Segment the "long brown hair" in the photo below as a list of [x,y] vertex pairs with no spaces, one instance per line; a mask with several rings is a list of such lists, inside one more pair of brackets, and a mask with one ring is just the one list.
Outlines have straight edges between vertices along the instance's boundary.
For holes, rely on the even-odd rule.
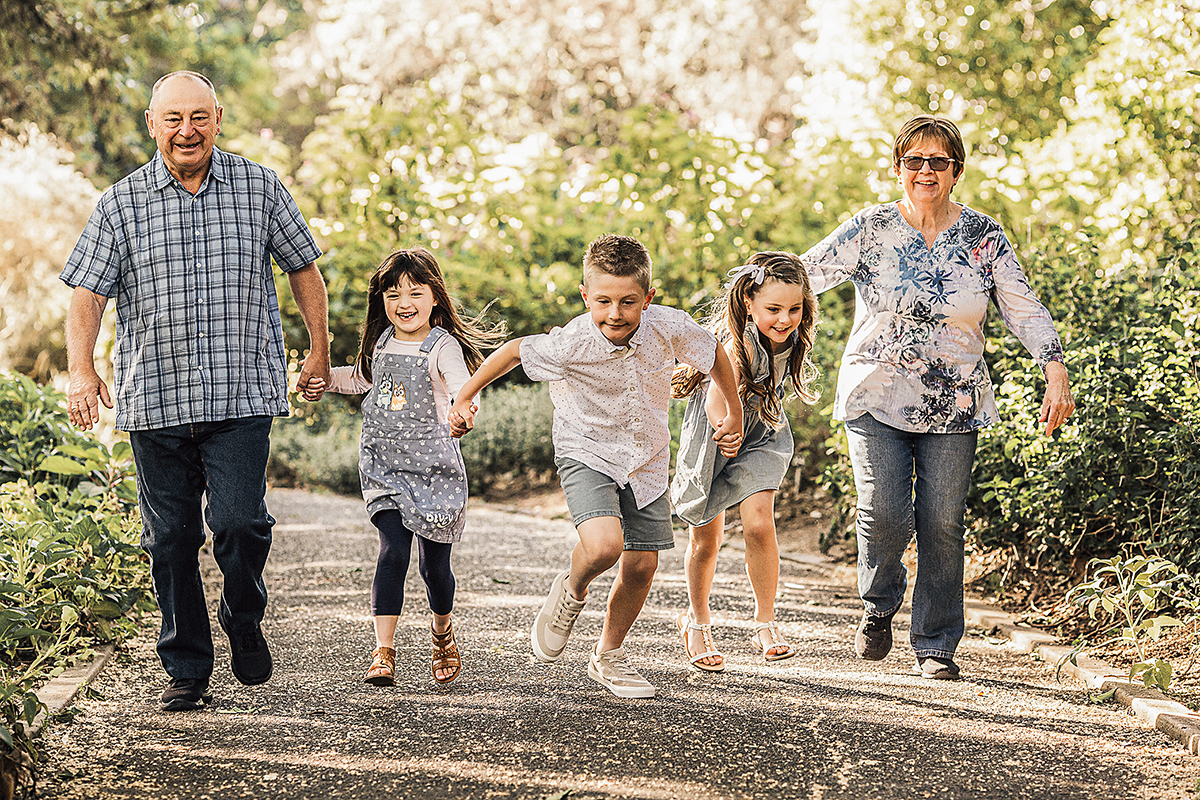
[[[753,325],[749,312],[750,303],[769,279],[801,287],[803,295],[802,319],[797,329],[795,342],[788,357],[787,370],[796,395],[810,404],[819,396],[809,386],[819,373],[810,358],[817,324],[817,303],[802,262],[792,252],[756,252],[745,265],[756,269],[743,269],[712,302],[703,323],[717,335],[719,341],[733,340],[733,358],[739,374],[739,395],[744,406],[754,397],[761,401],[760,416],[767,425],[777,428],[782,423],[782,404],[775,390],[776,378],[771,342]],[[676,369],[672,381],[673,397],[688,398],[701,386],[704,376],[694,368],[684,365]],[[768,355],[767,379],[756,383],[752,372],[753,356],[745,334],[748,323],[751,328],[749,335],[757,336]]]
[[470,372],[474,373],[484,359],[482,349],[495,347],[503,341],[508,332],[504,320],[490,326],[483,321],[487,308],[474,317],[465,317],[460,314],[455,301],[449,296],[443,276],[434,256],[422,246],[395,251],[383,260],[371,278],[369,286],[367,315],[356,361],[359,373],[368,381],[372,380],[371,363],[376,343],[387,328],[392,325],[386,314],[383,298],[386,291],[399,285],[406,277],[410,283],[429,287],[435,301],[429,320],[431,327],[441,327],[457,339],[462,347],[465,362]]

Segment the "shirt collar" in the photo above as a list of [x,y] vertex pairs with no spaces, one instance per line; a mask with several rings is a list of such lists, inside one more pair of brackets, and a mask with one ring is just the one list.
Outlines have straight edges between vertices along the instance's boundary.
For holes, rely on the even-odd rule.
[[585,312],[587,326],[593,339],[599,344],[607,348],[606,352],[627,351],[626,356],[632,355],[643,340],[643,332],[645,328],[645,315],[650,309],[648,307],[643,313],[641,322],[626,346],[618,346],[612,343],[600,330],[591,317],[589,313]]
[[[208,174],[197,193],[203,193],[210,180],[215,179],[223,183],[227,183],[226,155],[214,146]],[[151,163],[152,179],[152,186],[156,191],[160,191],[172,182],[179,183],[167,168],[160,152],[156,151]]]

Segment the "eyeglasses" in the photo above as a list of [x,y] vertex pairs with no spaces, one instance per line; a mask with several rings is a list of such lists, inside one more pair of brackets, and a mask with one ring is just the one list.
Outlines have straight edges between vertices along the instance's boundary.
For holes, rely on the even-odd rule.
[[899,159],[901,164],[904,168],[913,171],[920,171],[926,162],[933,171],[938,172],[945,171],[952,163],[957,163],[957,159],[942,157],[905,156]]

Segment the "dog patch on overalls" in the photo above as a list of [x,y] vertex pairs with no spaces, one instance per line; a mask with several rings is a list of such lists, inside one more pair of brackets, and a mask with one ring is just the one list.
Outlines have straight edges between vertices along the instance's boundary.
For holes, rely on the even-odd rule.
[[381,380],[376,398],[376,406],[394,411],[402,410],[407,403],[407,395],[403,384],[395,380],[389,375],[384,375]]

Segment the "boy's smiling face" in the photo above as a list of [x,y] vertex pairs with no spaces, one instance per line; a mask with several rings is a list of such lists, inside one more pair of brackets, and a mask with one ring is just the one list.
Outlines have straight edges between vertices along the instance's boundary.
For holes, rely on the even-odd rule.
[[654,289],[645,292],[634,276],[615,276],[604,273],[597,273],[588,284],[580,286],[580,290],[593,322],[600,331],[612,344],[622,347],[627,345],[639,326],[642,313],[650,304],[654,295]]

